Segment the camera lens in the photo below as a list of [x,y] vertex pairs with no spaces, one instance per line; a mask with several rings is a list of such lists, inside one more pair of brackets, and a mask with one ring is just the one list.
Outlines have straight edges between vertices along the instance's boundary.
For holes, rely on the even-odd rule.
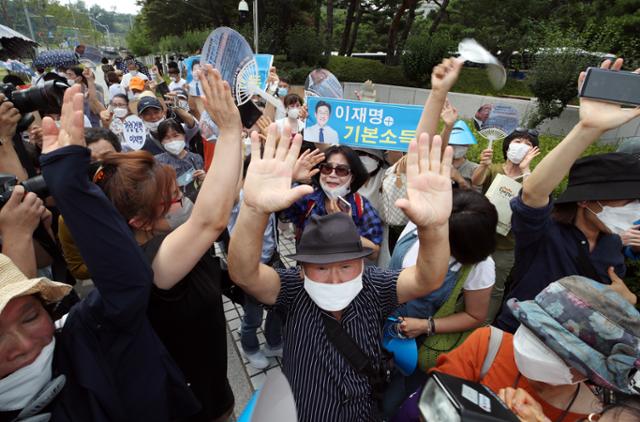
[[44,178],[41,174],[37,176],[33,177],[23,181],[21,184],[25,189],[26,192],[31,192],[35,193],[38,197],[42,199],[46,198],[49,194],[47,186]]
[[11,99],[14,105],[23,115],[34,111],[38,111],[42,114],[59,114],[61,110],[64,93],[68,85],[58,80],[46,81],[42,87],[32,87],[28,89],[19,91],[13,91]]

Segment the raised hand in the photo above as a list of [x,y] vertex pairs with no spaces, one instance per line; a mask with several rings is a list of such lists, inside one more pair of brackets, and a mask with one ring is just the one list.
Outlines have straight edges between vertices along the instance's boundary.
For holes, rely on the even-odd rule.
[[0,93],[0,143],[6,142],[10,144],[16,131],[17,125],[21,118],[21,115],[17,108],[15,108],[12,102],[8,101],[4,95]]
[[551,422],[550,419],[545,416],[541,405],[536,400],[531,397],[527,391],[520,388],[516,389],[509,387],[498,390],[498,395],[507,406],[509,408],[515,413],[522,422]]
[[204,107],[221,131],[227,129],[237,129],[239,134],[242,129],[242,125],[239,111],[233,100],[229,84],[223,80],[218,70],[213,68],[210,64],[205,64],[204,70],[200,70],[197,75],[202,87]]
[[538,147],[532,147],[527,153],[524,158],[519,164],[519,169],[524,170],[529,169],[531,162],[534,158],[540,154],[540,151]]
[[463,60],[454,58],[444,59],[441,64],[438,65],[433,68],[431,78],[431,89],[445,92],[449,92],[456,82],[457,81],[464,62]]
[[479,164],[483,166],[490,166],[492,163],[493,155],[493,151],[491,148],[487,148],[481,152]]
[[[603,132],[620,126],[636,117],[640,116],[640,107],[632,108],[623,108],[619,105],[582,97],[580,100],[580,123],[586,127],[595,129]],[[603,69],[620,70],[623,64],[623,59],[619,58],[612,63],[610,60],[606,60],[599,66]],[[587,73],[582,72],[579,77],[578,84],[579,90],[584,82]],[[640,73],[640,68],[634,72]]]
[[302,141],[301,135],[297,134],[291,142],[290,129],[286,124],[278,143],[279,134],[276,124],[271,124],[268,130],[268,134],[262,158],[260,149],[261,141],[256,131],[251,134],[252,146],[251,162],[247,171],[244,186],[244,201],[246,205],[260,212],[267,214],[285,209],[302,197],[313,192],[313,187],[306,185],[302,185],[292,188],[291,186],[293,170],[298,156]]
[[324,160],[325,156],[323,152],[317,149],[313,150],[307,150],[297,159],[293,171],[293,181],[297,182],[310,180],[315,175],[319,172],[319,169],[315,167]]
[[452,210],[452,199],[451,166],[453,155],[453,150],[449,145],[446,149],[442,158],[441,151],[442,140],[437,134],[431,141],[428,135],[423,132],[417,142],[415,140],[410,143],[407,159],[407,198],[402,198],[396,201],[396,206],[403,210],[407,217],[419,227],[438,226],[447,222]]
[[84,97],[82,93],[80,84],[76,84],[66,90],[64,95],[60,118],[60,128],[57,127],[54,121],[51,117],[46,117],[42,120],[43,140],[42,153],[49,153],[68,145],[75,145],[86,146],[84,135],[84,120],[83,107]]
[[458,118],[458,109],[451,105],[447,98],[444,105],[441,113],[441,117],[444,122],[445,126],[450,128],[454,125]]

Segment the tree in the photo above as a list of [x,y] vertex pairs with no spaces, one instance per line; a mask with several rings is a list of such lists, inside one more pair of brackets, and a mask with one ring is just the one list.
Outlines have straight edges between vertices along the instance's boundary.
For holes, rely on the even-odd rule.
[[352,31],[352,26],[354,22],[354,18],[356,13],[356,6],[361,2],[358,0],[349,0],[348,5],[344,28],[342,36],[342,40],[338,54],[341,55],[345,55],[349,45]]
[[331,55],[333,44],[333,28],[334,24],[333,15],[333,0],[327,0],[326,15],[327,15],[326,20],[326,34],[325,53],[328,57]]
[[394,65],[398,63],[399,57],[402,52],[398,48],[398,32],[402,23],[402,19],[406,11],[410,10],[410,17],[405,24],[407,35],[413,22],[411,15],[415,16],[415,10],[419,0],[402,0],[394,15],[389,27],[386,54],[386,63],[390,65]]

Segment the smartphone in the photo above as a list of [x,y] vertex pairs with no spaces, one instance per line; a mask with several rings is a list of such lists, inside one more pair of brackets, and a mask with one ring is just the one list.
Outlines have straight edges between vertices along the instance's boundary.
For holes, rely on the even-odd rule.
[[252,101],[247,101],[247,102],[239,106],[238,107],[241,117],[242,123],[245,128],[251,128],[257,121],[262,115],[262,113]]
[[619,104],[640,105],[640,74],[626,71],[615,71],[591,67],[587,69],[585,80],[579,92],[580,97],[584,97]]
[[351,206],[349,202],[347,200],[340,196],[338,196],[337,199],[337,205],[340,210],[341,211],[347,213],[351,213]]

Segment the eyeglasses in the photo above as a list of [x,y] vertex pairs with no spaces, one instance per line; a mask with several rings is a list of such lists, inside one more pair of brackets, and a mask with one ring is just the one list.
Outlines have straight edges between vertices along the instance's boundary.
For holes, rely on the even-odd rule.
[[538,138],[539,134],[539,132],[538,131],[534,129],[530,129],[522,127],[517,127],[514,131],[514,133],[518,133],[527,134],[532,137],[537,138]]
[[168,204],[165,202],[160,203],[164,206],[168,205],[169,208],[175,204],[180,204],[182,207],[184,204],[183,202],[185,197],[184,195],[180,195],[180,196],[176,198],[171,200]]
[[351,172],[350,168],[345,165],[340,165],[334,166],[328,163],[324,163],[320,165],[320,172],[325,175],[330,175],[334,170],[338,177],[344,177],[348,176]]

